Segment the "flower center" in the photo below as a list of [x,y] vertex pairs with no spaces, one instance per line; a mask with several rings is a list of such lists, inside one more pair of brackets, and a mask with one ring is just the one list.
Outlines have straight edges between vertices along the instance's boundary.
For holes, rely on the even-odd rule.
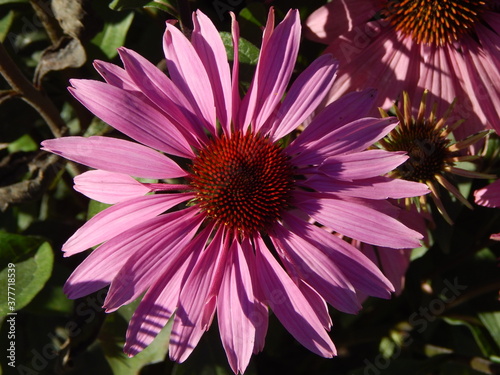
[[388,0],[386,5],[382,11],[382,15],[387,18],[396,29],[404,34],[411,36],[416,43],[432,44],[441,46],[447,44],[452,43],[460,39],[464,34],[473,32],[474,25],[480,18],[481,13],[486,9],[486,1],[466,0]]
[[289,206],[290,194],[294,184],[293,177],[293,170],[288,158],[279,145],[273,143],[266,138],[250,133],[244,135],[240,132],[236,132],[229,138],[224,135],[214,140],[200,151],[192,166],[191,183],[196,193],[196,200],[202,210],[211,218],[220,223],[248,234],[257,231],[263,231],[270,225],[280,218],[280,213]]
[[443,171],[450,154],[448,147],[451,141],[441,135],[442,130],[434,128],[433,124],[426,120],[424,123],[413,122],[407,126],[402,124],[392,131],[386,141],[386,149],[390,151],[407,151],[409,158],[402,164],[396,168],[395,172],[397,176],[403,179],[412,181],[423,182],[433,180],[435,175]]

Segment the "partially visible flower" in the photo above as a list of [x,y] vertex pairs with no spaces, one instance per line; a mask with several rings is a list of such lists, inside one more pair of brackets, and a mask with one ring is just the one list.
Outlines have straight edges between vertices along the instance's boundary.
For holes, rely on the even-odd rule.
[[[488,131],[480,132],[463,140],[452,140],[453,132],[462,125],[463,119],[451,124],[447,124],[448,117],[453,110],[454,101],[442,117],[438,117],[436,104],[427,115],[426,107],[428,90],[422,96],[416,118],[412,114],[412,105],[408,93],[404,92],[401,107],[394,106],[394,110],[400,122],[398,126],[378,143],[386,150],[393,151],[404,151],[408,153],[409,159],[392,171],[389,176],[410,181],[415,181],[427,184],[431,191],[430,196],[438,209],[448,223],[452,224],[453,222],[446,210],[440,197],[439,185],[449,192],[467,207],[472,209],[472,206],[455,185],[450,182],[450,178],[455,175],[471,178],[491,178],[491,175],[467,170],[457,167],[455,163],[475,160],[479,157],[472,155],[463,155],[461,152],[486,136]],[[428,209],[427,196],[421,196],[415,203],[425,211]],[[382,116],[387,117],[388,113],[381,109]],[[413,199],[408,198],[408,206]]]
[[[380,270],[356,248],[327,231],[325,227],[354,239],[378,246],[397,248],[419,247],[420,234],[397,221],[399,209],[386,200],[427,194],[426,185],[383,176],[409,158],[404,153],[366,149],[397,126],[395,118],[363,118],[373,99],[373,91],[350,94],[326,107],[295,140],[289,136],[312,113],[328,92],[336,74],[337,64],[329,54],[316,59],[295,81],[285,95],[298,53],[301,29],[298,11],[292,9],[276,28],[271,8],[253,81],[244,98],[240,98],[238,80],[238,23],[232,20],[234,60],[231,70],[220,35],[207,17],[199,11],[193,16],[194,29],[190,40],[169,23],[163,41],[169,77],[135,52],[124,48],[118,49],[125,68],[102,62],[94,64],[106,81],[72,80],[71,93],[97,116],[139,143],[108,137],[66,137],[42,142],[44,149],[97,169],[76,177],[76,189],[94,199],[114,204],[88,221],[63,246],[66,257],[100,244],[69,278],[64,289],[70,298],[78,298],[110,285],[104,306],[109,313],[145,294],[132,318],[127,333],[125,352],[133,356],[149,345],[169,319],[173,319],[169,348],[170,358],[181,363],[188,357],[211,324],[217,310],[220,337],[233,372],[244,372],[252,354],[263,349],[268,322],[268,307],[302,345],[323,357],[333,357],[337,352],[327,332],[331,326],[327,303],[346,313],[355,313],[361,308],[357,293],[388,298],[394,288]],[[142,183],[130,176],[163,180],[158,183]]]
[[[481,189],[474,191],[475,203],[482,206],[489,207],[500,208],[500,180],[496,180],[496,181]],[[492,234],[490,238],[496,240],[500,241],[500,233],[495,233],[497,234]]]
[[500,1],[404,0],[333,0],[317,10],[308,18],[306,35],[313,40],[328,44],[327,53],[332,53],[340,62],[339,75],[329,94],[331,102],[350,91],[371,87],[379,88],[379,96],[374,105],[388,109],[403,91],[408,91],[411,97],[420,97],[425,89],[429,89],[438,103],[438,112],[443,112],[454,99],[458,98],[455,113],[456,117],[466,119],[468,123],[455,133],[461,138],[485,128],[492,128],[500,133]]

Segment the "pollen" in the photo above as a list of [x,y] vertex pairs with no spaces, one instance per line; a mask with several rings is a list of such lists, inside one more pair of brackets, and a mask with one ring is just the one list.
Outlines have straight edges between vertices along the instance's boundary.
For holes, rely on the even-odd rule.
[[402,33],[412,37],[415,42],[440,46],[452,43],[459,40],[463,35],[473,33],[475,23],[481,20],[481,15],[487,8],[486,1],[471,0],[388,0],[382,12],[382,16],[386,18],[396,29]]
[[279,219],[281,212],[290,206],[290,193],[294,185],[293,170],[288,157],[280,146],[272,142],[267,138],[250,133],[235,132],[230,137],[222,136],[214,140],[201,150],[192,165],[191,184],[196,194],[196,202],[207,216],[220,224],[247,234],[259,231],[263,231]]

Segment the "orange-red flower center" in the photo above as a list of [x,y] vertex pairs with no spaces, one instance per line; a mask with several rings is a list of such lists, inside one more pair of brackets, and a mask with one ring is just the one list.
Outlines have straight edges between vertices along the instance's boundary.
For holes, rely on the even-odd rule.
[[236,132],[229,137],[222,136],[214,140],[201,150],[193,163],[191,177],[191,182],[196,194],[196,202],[207,216],[221,224],[240,231],[246,234],[257,231],[263,231],[280,218],[280,213],[290,205],[290,193],[294,184],[292,167],[287,156],[279,145],[272,142],[267,138],[250,133],[244,135],[240,132]]
[[457,41],[465,34],[473,32],[474,28],[474,24],[480,20],[481,14],[487,7],[486,1],[472,0],[388,0],[381,14],[387,18],[396,29],[401,32],[412,37],[416,43],[422,43],[442,46]]

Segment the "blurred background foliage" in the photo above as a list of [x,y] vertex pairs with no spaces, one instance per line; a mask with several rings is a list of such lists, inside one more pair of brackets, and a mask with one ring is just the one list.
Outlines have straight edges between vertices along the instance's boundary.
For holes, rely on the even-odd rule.
[[[0,78],[0,349],[0,364],[4,374],[140,375],[157,374],[231,374],[214,323],[190,358],[183,364],[172,363],[168,358],[169,324],[149,348],[130,360],[122,353],[126,328],[138,301],[107,315],[100,309],[106,290],[75,301],[67,299],[61,290],[65,280],[89,252],[64,259],[60,250],[62,243],[91,216],[104,208],[72,190],[72,178],[84,168],[39,150],[41,140],[63,135],[114,135],[112,129],[94,117],[68,94],[67,87],[71,78],[99,79],[91,63],[96,59],[119,63],[116,48],[125,45],[163,68],[161,41],[166,19],[178,19],[184,32],[190,29],[190,12],[198,8],[207,14],[219,29],[232,59],[229,10],[237,14],[241,30],[240,52],[242,91],[248,87],[258,55],[262,29],[269,6],[274,5],[280,20],[289,8],[299,8],[303,20],[326,1],[322,0],[284,0],[268,1],[218,0],[208,1],[138,0],[0,0],[0,58],[12,81]],[[310,353],[293,339],[272,315],[264,352],[253,357],[246,374],[438,374],[447,375],[500,374],[500,326],[498,258],[500,254],[500,243],[489,240],[489,234],[500,231],[500,211],[476,206],[472,211],[451,200],[446,204],[456,223],[452,227],[436,215],[429,246],[414,250],[402,294],[390,300],[368,299],[359,315],[348,315],[332,310],[333,326],[331,335],[338,348],[339,356],[329,361]],[[9,264],[15,264],[15,340],[16,369],[9,366],[7,280]],[[481,171],[498,175],[500,170],[498,137],[491,135],[480,167]],[[323,46],[303,39],[296,69],[297,74],[322,52]],[[486,185],[488,181],[464,181],[459,181],[461,190],[471,200],[472,191]]]

